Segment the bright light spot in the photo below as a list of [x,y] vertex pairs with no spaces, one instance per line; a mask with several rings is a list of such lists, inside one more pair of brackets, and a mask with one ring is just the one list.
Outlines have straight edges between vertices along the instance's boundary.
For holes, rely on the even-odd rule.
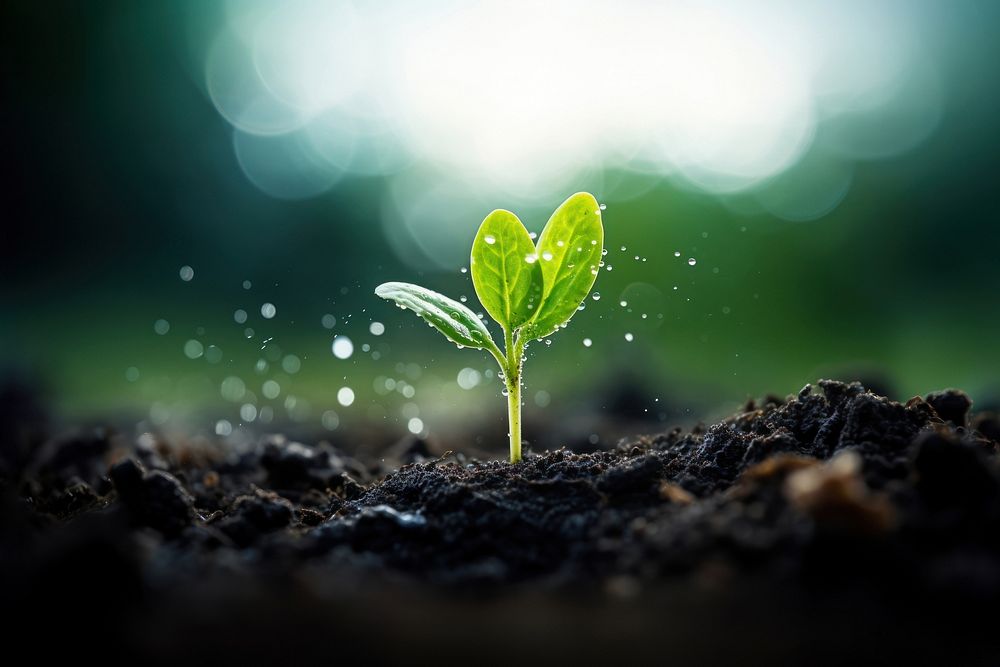
[[154,332],[159,335],[164,335],[170,331],[170,325],[168,321],[164,319],[158,319],[154,324]]
[[221,419],[216,422],[215,429],[215,434],[222,436],[227,436],[231,434],[233,429],[232,425],[229,421],[224,419]]
[[247,290],[251,289],[252,285],[251,281],[249,280],[244,280],[242,284],[243,289]]
[[244,403],[240,409],[240,417],[245,422],[253,422],[257,417],[257,409],[255,405],[251,403]]
[[202,356],[204,351],[203,344],[197,340],[191,339],[186,342],[184,346],[184,355],[191,359],[196,359]]
[[350,387],[343,387],[338,390],[337,397],[338,402],[343,406],[350,406],[355,401],[355,393]]
[[408,420],[407,425],[408,430],[412,433],[416,435],[420,435],[424,430],[424,424],[422,420],[418,417],[413,417]]
[[321,319],[322,326],[326,329],[332,329],[336,324],[336,317],[331,314],[324,314]]
[[[595,172],[626,171],[715,193],[751,192],[791,169],[814,149],[848,163],[888,157],[913,148],[934,130],[942,113],[942,87],[932,40],[923,39],[937,13],[910,3],[743,3],[732,0],[710,3],[621,1],[536,3],[517,0],[421,4],[389,0],[377,3],[319,2],[227,2],[223,25],[205,46],[204,87],[213,105],[234,129],[233,145],[240,168],[259,189],[275,197],[296,199],[324,193],[345,174],[389,177],[391,190],[414,176],[409,164],[432,169],[450,203],[449,216],[433,205],[442,192],[411,204],[426,211],[385,216],[387,238],[401,257],[462,255],[467,244],[446,230],[424,239],[406,226],[424,223],[432,210],[443,229],[470,208],[482,215],[483,201],[502,193],[512,205],[537,204]],[[833,167],[830,184],[818,183],[802,195],[805,201],[771,202],[791,219],[814,216],[839,201],[845,174]]]
[[262,316],[266,319],[270,319],[276,316],[276,308],[273,303],[267,302],[262,305],[260,310]]
[[277,398],[281,391],[279,383],[273,380],[268,380],[263,383],[261,392],[266,397],[264,398],[273,399]]
[[376,336],[380,336],[385,332],[385,327],[383,323],[377,321],[373,321],[369,326],[369,330],[371,334]]
[[193,279],[194,275],[194,271],[192,267],[186,265],[181,267],[179,271],[179,275],[182,281],[189,282]]
[[627,342],[632,342],[634,339],[634,335],[631,333],[625,333],[624,337]]
[[460,370],[457,376],[457,384],[463,389],[470,390],[480,384],[481,379],[481,375],[479,371],[475,369],[467,367]]
[[352,356],[354,349],[353,343],[347,336],[341,335],[334,338],[332,345],[332,351],[335,357],[344,360]]
[[583,345],[588,348],[592,346],[592,340],[589,338],[584,338],[583,341]]
[[233,315],[234,321],[239,324],[243,324],[247,322],[248,315],[246,311],[242,309],[237,309]]

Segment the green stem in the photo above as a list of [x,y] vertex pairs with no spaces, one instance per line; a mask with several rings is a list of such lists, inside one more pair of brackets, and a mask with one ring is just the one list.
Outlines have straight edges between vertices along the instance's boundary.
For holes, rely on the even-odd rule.
[[512,332],[505,331],[505,337],[506,361],[504,371],[507,391],[510,444],[510,463],[518,463],[521,459],[521,372],[522,366],[521,359],[523,348],[519,341],[515,341]]

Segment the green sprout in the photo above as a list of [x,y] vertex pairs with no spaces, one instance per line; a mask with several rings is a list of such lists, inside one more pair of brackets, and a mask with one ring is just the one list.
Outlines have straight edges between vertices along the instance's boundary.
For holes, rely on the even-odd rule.
[[536,244],[516,215],[506,210],[494,210],[484,219],[473,242],[470,261],[473,283],[480,303],[504,331],[504,352],[499,349],[482,320],[466,306],[438,293],[414,284],[398,282],[384,283],[374,290],[377,296],[395,301],[399,307],[412,310],[459,347],[482,349],[493,355],[500,367],[508,403],[511,464],[521,460],[521,385],[525,347],[530,340],[540,340],[565,327],[590,292],[602,263],[604,233],[600,206],[590,193],[576,193],[561,204],[549,219]]

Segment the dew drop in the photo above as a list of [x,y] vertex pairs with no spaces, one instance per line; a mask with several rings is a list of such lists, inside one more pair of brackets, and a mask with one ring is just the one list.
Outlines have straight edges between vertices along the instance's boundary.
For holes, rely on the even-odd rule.
[[466,267],[461,267],[460,272],[460,273],[465,274],[466,274],[468,270]]
[[631,342],[635,339],[632,333],[627,333],[623,336],[627,342]]
[[592,299],[595,301],[599,301],[601,298],[601,296],[599,292],[594,292],[592,295]]
[[599,209],[603,211],[604,210],[606,210],[606,204],[603,204],[603,203],[599,205]]
[[494,236],[490,235],[486,235],[485,237],[484,235],[484,240],[488,245],[492,245],[496,243],[496,239]]
[[691,266],[695,266],[696,264],[696,259],[694,258],[689,258],[687,261],[688,265]]
[[674,254],[675,257],[680,257],[681,255],[680,251],[675,251]]
[[542,258],[547,261],[548,261],[552,260],[553,256],[554,255],[550,252],[546,251],[542,253]]
[[526,255],[525,260],[527,263],[532,264],[536,262],[538,258],[537,254],[531,253],[533,254],[530,254]]
[[584,346],[588,348],[592,346],[592,340],[589,338],[584,338],[582,342]]
[[623,307],[627,307],[628,303],[626,300],[621,300],[620,302],[620,306]]

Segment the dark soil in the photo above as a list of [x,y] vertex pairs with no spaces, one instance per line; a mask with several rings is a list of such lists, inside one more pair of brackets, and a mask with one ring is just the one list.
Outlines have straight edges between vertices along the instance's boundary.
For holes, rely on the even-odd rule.
[[370,660],[418,662],[430,652],[466,662],[597,660],[643,655],[667,662],[833,663],[848,658],[998,664],[995,642],[1000,586],[1000,420],[993,414],[970,414],[971,401],[959,391],[940,392],[899,405],[859,386],[825,381],[785,399],[769,398],[714,426],[622,441],[614,450],[580,454],[563,449],[527,457],[521,464],[468,460],[459,453],[432,459],[420,440],[395,449],[385,460],[359,461],[325,444],[310,446],[270,437],[240,455],[209,445],[172,448],[148,435],[135,442],[102,430],[49,441],[28,427],[5,436],[0,467],[4,490],[0,512],[0,580],[5,608],[20,620],[4,630],[16,642],[33,632],[67,640],[34,644],[40,658],[57,651],[115,662],[124,657],[158,663],[223,659],[286,663],[363,656]]

